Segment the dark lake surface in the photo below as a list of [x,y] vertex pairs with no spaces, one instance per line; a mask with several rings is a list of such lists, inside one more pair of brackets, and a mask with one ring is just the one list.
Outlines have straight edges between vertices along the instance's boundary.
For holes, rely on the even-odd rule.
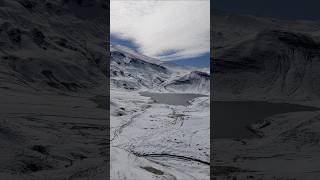
[[256,122],[264,119],[273,115],[291,112],[306,111],[315,111],[320,109],[318,108],[300,105],[285,103],[272,103],[268,102],[246,101],[211,101],[212,110],[213,116],[213,120],[212,122],[213,126],[214,138],[230,138],[234,139],[239,138],[253,138],[257,136],[247,129],[246,126]]
[[181,105],[186,106],[190,104],[188,101],[198,97],[203,97],[207,95],[195,94],[190,94],[172,93],[162,93],[144,92],[139,93],[143,96],[150,97],[157,103],[173,105]]

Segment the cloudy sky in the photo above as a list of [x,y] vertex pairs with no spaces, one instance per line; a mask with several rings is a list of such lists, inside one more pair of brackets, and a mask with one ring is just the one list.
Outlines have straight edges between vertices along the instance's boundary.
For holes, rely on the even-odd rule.
[[164,61],[181,60],[191,59],[195,62],[198,57],[202,58],[208,54],[210,50],[210,0],[133,0],[111,0],[111,27],[110,27],[112,39],[116,39],[120,42],[125,42],[132,47],[136,47],[136,50],[146,55],[160,59]]

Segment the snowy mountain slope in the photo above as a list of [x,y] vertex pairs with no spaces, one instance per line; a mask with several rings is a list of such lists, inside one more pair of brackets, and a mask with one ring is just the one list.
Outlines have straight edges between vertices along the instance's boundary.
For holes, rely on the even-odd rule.
[[163,88],[169,91],[174,92],[189,92],[196,93],[209,94],[210,92],[210,75],[204,72],[197,71],[193,71],[181,77],[176,78],[170,81],[165,83],[165,85],[163,85]]
[[213,25],[211,29],[211,36],[212,45],[215,51],[218,51],[224,47],[242,40],[249,38],[262,31],[268,31],[276,29],[282,30],[286,30],[310,34],[319,34],[320,23],[318,22],[302,20],[287,20],[279,19],[264,17],[257,17],[249,15],[244,15],[234,14],[220,11],[213,9]]
[[166,68],[162,66],[148,61],[143,56],[133,55],[127,51],[112,48],[110,57],[111,59],[110,63],[111,83],[114,87],[123,88],[131,90],[135,90],[143,88],[151,88],[157,85],[162,83],[170,76],[171,72]]
[[119,44],[113,45],[111,43],[110,48],[110,52],[112,52],[117,51],[122,53],[126,55],[127,57],[139,59],[152,63],[156,64],[160,64],[162,63],[158,60],[154,58],[149,57],[139,53],[132,49],[131,49],[128,47],[121,45],[117,45]]
[[0,175],[1,179],[96,179],[105,179],[107,175],[107,158],[106,153],[108,146],[108,132],[106,124],[106,106],[107,72],[106,36],[108,20],[106,14],[110,13],[106,5],[107,1],[89,0],[0,0],[0,140],[1,144],[0,153]]
[[0,9],[0,29],[1,63],[0,68],[4,77],[11,80],[12,86],[30,86],[36,89],[41,90],[45,89],[50,90],[75,91],[99,86],[105,79],[106,72],[105,33],[107,19],[98,13],[90,17],[80,17],[78,10],[85,7],[88,12],[98,8],[100,12],[106,12],[102,1],[93,1],[85,6],[86,2],[49,0],[43,1],[32,0],[10,1],[4,0]]
[[207,71],[207,69],[200,69],[172,64],[169,62],[164,63],[160,61],[140,54],[126,47],[120,46],[111,46],[111,59],[110,74],[112,87],[133,90],[145,89],[155,91],[185,92],[192,93],[203,93],[208,94],[210,81],[209,78],[209,74],[201,71]]
[[[318,71],[320,59],[320,43],[313,34],[320,30],[315,27],[320,27],[318,23],[304,22],[286,22],[283,25],[281,20],[275,20],[264,18],[254,18],[255,23],[251,24],[252,17],[241,16],[242,21],[235,23],[236,27],[246,26],[250,32],[246,35],[241,35],[234,38],[234,36],[226,36],[225,40],[217,38],[216,46],[220,43],[224,43],[223,47],[216,47],[213,59],[214,83],[216,97],[253,97],[259,99],[263,98],[286,99],[307,99],[319,97],[319,83],[320,75]],[[229,26],[229,21],[221,21],[216,23],[212,31],[221,31],[226,29],[220,27]],[[229,16],[229,19],[238,18]],[[229,33],[227,29],[225,33]]]

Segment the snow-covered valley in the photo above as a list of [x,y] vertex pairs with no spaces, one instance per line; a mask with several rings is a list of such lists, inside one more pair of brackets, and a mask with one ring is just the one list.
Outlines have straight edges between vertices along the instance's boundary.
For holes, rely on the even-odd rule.
[[[110,175],[114,179],[209,179],[209,164],[210,160],[209,145],[209,75],[200,70],[171,65],[136,53],[126,48],[111,49],[111,62],[107,51],[109,44],[108,33],[108,0],[0,0],[0,143],[0,179],[54,180],[71,179],[92,179],[96,180],[105,179]],[[187,106],[179,106],[154,103],[151,98],[140,95],[141,91],[176,93],[199,93],[206,95],[195,99]],[[109,111],[107,91],[110,87],[111,94],[110,111],[110,129],[107,123]],[[109,162],[109,148],[111,153]],[[124,54],[127,58],[121,58]],[[108,81],[110,76],[110,86]]]
[[[120,46],[111,46],[111,80],[110,95],[111,103],[110,111],[111,163],[111,179],[125,179],[140,180],[163,179],[173,179],[190,180],[197,179],[201,180],[210,179],[210,96],[209,98],[210,77],[207,73],[186,68],[180,67],[169,68],[160,62],[132,52]],[[190,99],[189,104],[178,104],[172,105],[159,102],[143,94],[144,92],[162,93],[168,93],[180,95],[186,95],[186,93],[192,93],[203,94],[202,97],[195,97]]]

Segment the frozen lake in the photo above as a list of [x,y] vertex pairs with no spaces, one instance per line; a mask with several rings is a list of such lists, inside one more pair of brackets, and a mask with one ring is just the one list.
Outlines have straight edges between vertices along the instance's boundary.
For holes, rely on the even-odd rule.
[[306,111],[312,111],[319,110],[318,108],[300,105],[285,103],[271,103],[267,102],[247,101],[233,101],[229,102],[225,101],[211,101],[213,117],[213,124],[214,138],[248,138],[257,137],[253,133],[247,130],[246,126],[258,121],[264,119],[273,115],[291,112]]
[[190,104],[188,101],[198,97],[203,97],[207,95],[195,94],[190,94],[172,93],[162,93],[144,92],[139,93],[143,96],[150,97],[157,103],[173,105],[181,105],[186,106]]

